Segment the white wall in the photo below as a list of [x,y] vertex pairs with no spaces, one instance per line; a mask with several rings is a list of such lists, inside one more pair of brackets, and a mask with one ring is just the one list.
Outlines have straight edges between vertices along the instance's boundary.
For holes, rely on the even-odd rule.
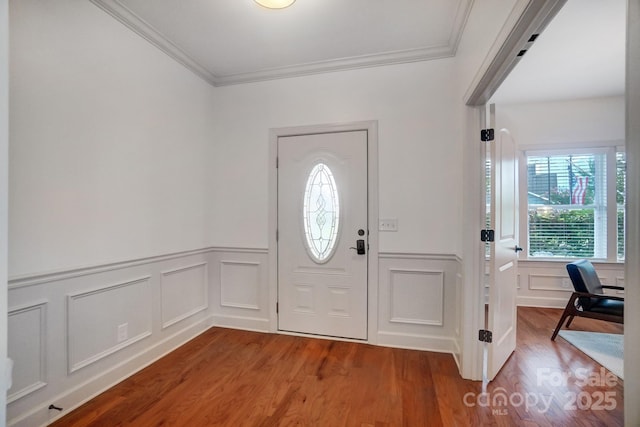
[[9,275],[15,276],[124,260],[205,247],[207,146],[214,139],[212,118],[214,89],[94,5],[87,1],[60,0],[53,2],[21,0],[10,2],[11,29],[10,100],[10,228]]
[[378,120],[379,154],[379,218],[398,218],[399,231],[380,233],[380,251],[443,254],[459,254],[462,190],[459,122],[453,59],[448,59],[324,74],[220,88],[216,89],[216,145],[211,154],[209,197],[211,220],[208,235],[212,245],[266,248],[268,244],[268,167],[268,132],[270,128],[370,120]]
[[[0,368],[1,370],[7,355],[7,273],[8,243],[7,235],[8,225],[8,125],[9,121],[8,96],[8,21],[8,0],[0,0],[0,302]],[[3,369],[0,373],[0,426],[4,426],[6,418],[6,385],[10,379],[5,377]]]
[[577,143],[606,143],[612,141],[624,141],[625,135],[625,105],[624,96],[617,97],[589,98],[562,101],[513,104],[497,104],[496,109],[496,122],[498,126],[508,128],[519,146],[530,148],[536,146],[548,148],[558,144]]

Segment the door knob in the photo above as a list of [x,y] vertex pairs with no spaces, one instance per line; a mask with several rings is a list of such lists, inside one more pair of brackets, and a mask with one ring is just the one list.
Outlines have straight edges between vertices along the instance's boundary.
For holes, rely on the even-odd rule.
[[516,245],[514,249],[516,253],[517,253],[524,250],[523,249],[523,248]]

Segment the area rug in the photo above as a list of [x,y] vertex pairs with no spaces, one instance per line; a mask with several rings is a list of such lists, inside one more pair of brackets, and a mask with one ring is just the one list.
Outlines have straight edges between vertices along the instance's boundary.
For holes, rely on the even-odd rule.
[[623,379],[623,356],[624,340],[622,334],[614,334],[578,331],[562,330],[558,333],[561,337],[602,365],[621,379]]

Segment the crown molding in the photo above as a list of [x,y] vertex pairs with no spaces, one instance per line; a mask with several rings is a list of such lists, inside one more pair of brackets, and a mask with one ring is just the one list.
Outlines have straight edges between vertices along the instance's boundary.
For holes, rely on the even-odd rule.
[[215,74],[201,64],[163,34],[127,7],[119,0],[89,0],[94,4],[105,11],[146,40],[213,86],[221,86],[277,79],[329,72],[396,64],[425,61],[450,57],[454,57],[474,0],[460,0],[453,27],[448,42],[443,45],[389,52],[308,63],[276,68],[224,75]]
[[261,81],[323,73],[373,67],[396,64],[424,61],[452,57],[455,53],[449,45],[389,52],[380,54],[368,55],[331,60],[295,65],[252,72],[232,74],[218,77],[216,85],[220,86]]

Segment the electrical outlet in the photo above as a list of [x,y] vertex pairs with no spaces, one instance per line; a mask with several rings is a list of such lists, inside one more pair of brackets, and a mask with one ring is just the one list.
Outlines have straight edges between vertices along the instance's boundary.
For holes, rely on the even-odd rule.
[[571,280],[568,278],[563,278],[562,281],[562,285],[561,283],[562,288],[563,288],[567,289],[572,287]]
[[379,231],[392,231],[394,232],[398,231],[398,220],[394,218],[389,218],[391,219],[380,219],[379,222]]
[[124,323],[124,324],[119,325],[117,329],[117,339],[118,343],[122,342],[128,339],[128,323]]

